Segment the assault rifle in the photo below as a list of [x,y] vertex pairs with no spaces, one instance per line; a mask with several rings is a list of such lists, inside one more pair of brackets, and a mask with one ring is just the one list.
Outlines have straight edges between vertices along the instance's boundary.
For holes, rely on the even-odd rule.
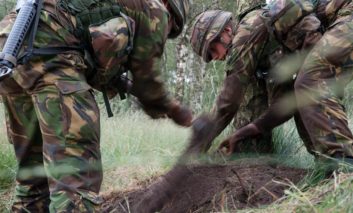
[[[34,55],[53,55],[62,53],[68,51],[76,50],[77,51],[82,52],[82,47],[66,47],[68,46],[51,47],[33,48],[34,38],[38,28],[41,8],[42,10],[43,0],[18,0],[16,7],[17,17],[5,43],[3,50],[0,53],[0,81],[12,74],[14,68],[19,64],[24,64]],[[132,82],[124,73],[114,80],[118,88],[121,99],[125,99],[126,98],[125,94],[129,92],[131,88]],[[112,116],[112,112],[109,103],[107,95],[105,93],[104,99],[107,109],[109,118]],[[24,42],[28,37],[27,47],[20,56],[19,54]]]
[[[39,19],[40,11],[42,7],[42,0],[18,0],[16,7],[16,11],[18,14],[13,26],[7,39],[3,49],[0,53],[0,80],[12,74],[14,68],[18,65],[18,55],[23,43],[27,36],[31,27],[32,27],[32,32],[30,35],[30,40],[33,40],[35,32],[37,28]],[[32,49],[33,42],[30,42],[28,49]]]

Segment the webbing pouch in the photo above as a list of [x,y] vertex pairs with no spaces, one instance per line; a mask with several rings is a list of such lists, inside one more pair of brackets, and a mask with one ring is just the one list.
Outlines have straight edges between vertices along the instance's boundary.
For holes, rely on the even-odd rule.
[[90,25],[95,25],[103,23],[108,20],[114,17],[119,17],[121,13],[120,8],[118,5],[109,5],[111,6],[107,6],[95,8],[91,10],[86,10],[76,15],[77,27],[76,36],[80,37],[83,36],[86,38],[88,32],[87,30]]
[[86,10],[92,9],[100,4],[100,0],[58,0],[58,2],[57,4],[60,8],[74,16]]
[[268,14],[263,16],[267,17],[268,24],[274,31],[274,33],[278,39],[284,39],[289,30],[301,20],[305,16],[313,12],[315,8],[311,0],[277,0],[269,4],[266,11]]

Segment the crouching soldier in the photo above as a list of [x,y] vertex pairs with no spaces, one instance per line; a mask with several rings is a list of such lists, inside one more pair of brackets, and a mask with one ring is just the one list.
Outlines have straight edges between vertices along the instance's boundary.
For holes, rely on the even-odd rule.
[[[207,61],[214,60],[223,60],[227,57],[226,77],[223,88],[217,99],[214,115],[215,128],[214,137],[218,135],[229,123],[243,98],[244,91],[249,81],[255,81],[259,78],[265,77],[271,96],[268,110],[262,115],[249,124],[239,129],[221,144],[221,148],[226,148],[228,153],[235,151],[239,141],[261,135],[286,121],[293,116],[299,133],[305,144],[308,151],[317,157],[325,155],[342,160],[353,158],[352,135],[349,129],[346,115],[339,101],[342,89],[349,81],[346,76],[352,61],[351,20],[351,1],[318,1],[316,6],[309,1],[297,1],[297,5],[287,6],[289,1],[284,0],[280,5],[278,1],[272,1],[272,5],[262,9],[255,10],[242,17],[236,26],[232,21],[231,14],[223,11],[208,11],[202,14],[196,19],[191,40],[194,50]],[[285,13],[298,9],[303,11],[296,13]],[[327,31],[322,37],[320,31]],[[317,17],[312,14],[316,12]]]
[[[299,30],[305,35],[302,42],[299,42],[294,38],[284,41],[277,41],[278,38],[268,32],[267,21],[264,17],[267,14],[265,9],[258,8],[248,12],[239,16],[241,19],[238,24],[230,12],[218,10],[207,11],[201,14],[196,18],[191,39],[191,44],[195,52],[199,55],[207,62],[214,60],[227,60],[226,69],[226,78],[222,89],[219,95],[213,112],[216,126],[213,137],[218,136],[230,122],[236,113],[243,99],[244,93],[251,81],[261,81],[265,80],[269,98],[269,105],[276,106],[277,99],[291,91],[291,80],[286,79],[286,81],[280,84],[272,80],[268,71],[275,67],[288,51],[288,55],[298,49],[307,48],[316,37],[320,37],[318,30],[320,26],[320,22],[314,15],[309,15],[297,24],[288,35],[287,38],[294,37]],[[273,122],[273,120],[264,120],[264,115],[271,113],[270,108],[268,108],[261,117],[255,120],[256,124],[266,132],[272,130],[267,128],[269,122]],[[294,114],[287,113],[286,118],[280,118],[286,120]],[[300,119],[296,119],[298,126],[303,127],[300,123]],[[299,129],[302,130],[302,136],[306,135],[303,128]],[[205,144],[206,151],[211,144]],[[232,151],[239,151],[234,146]]]
[[[100,149],[100,119],[99,110],[92,94],[92,87],[104,91],[109,95],[116,93],[115,82],[122,68],[129,70],[133,77],[132,93],[138,98],[146,113],[155,118],[168,116],[179,125],[189,126],[192,119],[191,111],[182,106],[168,94],[160,77],[160,64],[166,38],[175,38],[183,29],[189,6],[188,0],[136,0],[96,1],[86,0],[68,1],[45,0],[35,2],[44,7],[38,12],[38,22],[34,21],[23,49],[17,60],[18,65],[11,75],[1,77],[0,90],[6,110],[6,122],[9,140],[13,144],[19,167],[16,178],[16,197],[12,209],[15,212],[99,212],[99,205],[102,201],[99,195],[102,178],[102,169]],[[16,18],[16,13],[10,13],[0,23],[0,46],[3,47]],[[0,54],[2,60],[10,59],[6,54]]]

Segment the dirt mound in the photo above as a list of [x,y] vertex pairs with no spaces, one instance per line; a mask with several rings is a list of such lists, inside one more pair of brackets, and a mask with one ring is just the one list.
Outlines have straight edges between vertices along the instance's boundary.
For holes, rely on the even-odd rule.
[[[124,192],[115,192],[105,197],[105,202],[104,206],[105,212],[133,212],[134,206],[148,197],[168,197],[168,201],[160,212],[197,212],[232,211],[239,209],[257,207],[271,203],[277,200],[284,195],[284,190],[288,188],[288,184],[293,183],[297,183],[306,175],[306,170],[285,167],[272,164],[256,164],[252,165],[246,164],[238,164],[236,165],[219,165],[189,166],[186,173],[182,175],[179,182],[172,182],[173,187],[173,191],[163,192],[154,190],[157,188],[166,188],[163,185],[168,174],[149,183],[134,191]],[[150,199],[145,202],[150,204]]]

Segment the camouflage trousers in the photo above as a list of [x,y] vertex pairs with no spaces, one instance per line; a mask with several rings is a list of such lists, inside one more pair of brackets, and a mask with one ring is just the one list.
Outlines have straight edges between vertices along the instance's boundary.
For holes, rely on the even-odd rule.
[[[99,110],[89,86],[78,72],[77,68],[81,62],[73,55],[68,55],[64,57],[58,56],[44,62],[40,61],[31,62],[27,68],[29,73],[32,66],[37,72],[42,67],[45,71],[43,77],[37,80],[41,86],[33,89],[22,89],[11,77],[1,82],[1,91],[5,107],[7,128],[9,140],[13,144],[19,167],[16,178],[16,197],[12,209],[15,212],[99,212],[99,205],[102,201],[98,195],[102,180],[102,170],[100,148],[100,123]],[[63,76],[64,72],[71,76]]]
[[329,29],[325,33],[319,42],[313,48],[306,58],[295,83],[295,93],[300,113],[301,119],[310,138],[311,144],[306,144],[309,151],[331,156],[348,157],[353,157],[353,136],[348,126],[348,120],[341,100],[345,86],[350,82],[353,76],[353,24],[352,17],[347,17],[350,19],[338,22]]
[[4,104],[6,109],[8,134],[10,141],[14,146],[19,167],[16,179],[16,199],[13,205],[13,212],[49,212],[94,212],[94,208],[100,201],[98,195],[102,179],[101,158],[99,148],[99,123],[98,110],[93,97],[89,91],[83,91],[64,95],[54,86],[49,86],[31,95],[23,94],[3,96]]

